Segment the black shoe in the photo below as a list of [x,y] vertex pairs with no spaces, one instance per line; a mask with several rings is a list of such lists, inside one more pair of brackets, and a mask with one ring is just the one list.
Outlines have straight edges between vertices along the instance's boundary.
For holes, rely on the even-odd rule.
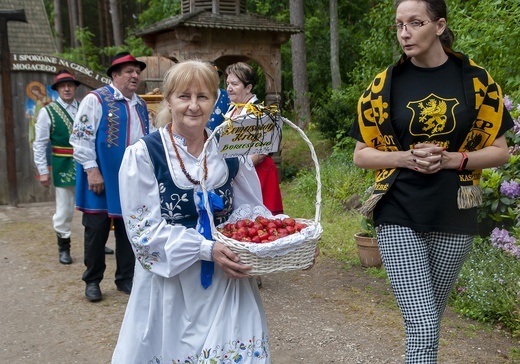
[[68,250],[64,250],[59,252],[59,262],[62,264],[70,264],[72,263],[72,259],[70,255],[70,251]]
[[117,290],[129,295],[131,293],[132,287],[132,283],[131,281],[129,282],[124,282],[116,284],[117,288]]
[[85,294],[86,298],[91,302],[97,302],[102,300],[102,294],[99,285],[99,283],[87,283],[86,285]]
[[114,251],[110,248],[105,246],[104,250],[105,252],[105,254],[109,255],[114,254]]

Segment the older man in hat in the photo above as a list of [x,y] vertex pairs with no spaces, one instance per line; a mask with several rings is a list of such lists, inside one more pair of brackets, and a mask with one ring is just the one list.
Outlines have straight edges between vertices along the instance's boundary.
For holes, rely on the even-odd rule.
[[[56,210],[52,220],[54,229],[57,235],[59,255],[59,262],[63,264],[72,264],[72,259],[70,254],[71,236],[71,225],[74,209],[74,198],[76,174],[72,147],[69,142],[70,132],[72,128],[74,118],[77,112],[79,103],[75,98],[77,88],[81,83],[75,79],[74,75],[65,70],[61,70],[55,77],[51,88],[57,92],[59,96],[57,100],[48,104],[39,111],[35,128],[35,139],[33,143],[34,161],[38,171],[41,185],[48,188],[52,183],[55,187],[55,194]],[[49,171],[47,156],[47,147],[50,142],[52,149],[51,159],[52,175]]]
[[147,105],[136,93],[140,83],[140,75],[146,64],[136,59],[128,52],[116,54],[106,74],[112,79],[111,84],[92,91],[82,101],[75,119],[70,141],[74,149],[74,158],[77,163],[76,208],[83,212],[82,222],[84,227],[84,260],[86,267],[82,279],[86,282],[85,297],[92,302],[100,301],[102,297],[100,285],[106,267],[104,249],[112,226],[114,227],[116,264],[115,281],[117,290],[127,294],[131,292],[134,269],[134,254],[126,233],[124,223],[121,217],[121,209],[119,197],[118,172],[126,147],[134,143],[149,132],[149,123]]

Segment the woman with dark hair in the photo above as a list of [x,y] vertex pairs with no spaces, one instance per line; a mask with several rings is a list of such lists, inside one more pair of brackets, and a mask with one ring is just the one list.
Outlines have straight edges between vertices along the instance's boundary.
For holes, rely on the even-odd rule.
[[[246,63],[242,62],[238,62],[227,67],[225,71],[227,77],[226,81],[228,94],[231,104],[225,116],[231,118],[246,115],[246,104],[261,102],[252,91],[257,82],[257,75],[254,69]],[[262,191],[263,203],[274,215],[283,213],[283,205],[276,166],[273,160],[269,155],[261,154],[251,155],[251,160],[259,178]]]
[[473,238],[477,233],[477,206],[482,202],[482,193],[479,182],[482,169],[501,165],[508,161],[508,149],[504,134],[514,124],[503,103],[501,90],[485,69],[478,66],[465,55],[452,50],[453,36],[447,25],[447,11],[445,2],[437,0],[398,0],[396,4],[395,23],[390,27],[396,34],[404,53],[398,62],[377,75],[358,101],[358,119],[349,134],[357,140],[353,160],[358,167],[375,170],[375,183],[373,193],[362,207],[363,214],[374,218],[380,252],[398,304],[403,316],[406,333],[406,363],[436,363],[441,319],[450,293],[460,270],[471,249]]

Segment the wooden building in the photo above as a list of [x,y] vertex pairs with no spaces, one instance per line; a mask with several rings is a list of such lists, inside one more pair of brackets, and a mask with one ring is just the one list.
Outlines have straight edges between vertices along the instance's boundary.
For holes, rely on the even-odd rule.
[[[78,64],[56,57],[56,47],[43,0],[0,0],[0,12],[24,9],[26,22],[13,21],[7,22],[7,30],[0,29],[0,39],[7,39],[10,56],[9,76],[11,87],[9,98],[10,105],[5,104],[6,97],[0,88],[0,110],[12,106],[12,116],[8,121],[0,111],[0,204],[12,204],[49,201],[54,199],[54,188],[42,188],[37,179],[33,161],[32,142],[35,118],[39,107],[53,95],[50,86],[57,71],[66,69],[73,73],[83,84],[78,89],[76,96],[80,99],[91,90],[109,82],[108,78]],[[281,92],[281,45],[288,41],[291,35],[303,31],[300,28],[246,12],[246,0],[182,0],[182,14],[161,21],[136,33],[153,49],[153,57],[143,57],[148,66],[141,75],[144,82],[141,93],[148,92],[159,86],[166,70],[175,62],[196,58],[216,62],[220,69],[225,69],[227,65],[240,61],[255,63],[260,67],[265,78],[265,104],[279,103]]]
[[[2,67],[0,78],[10,82],[10,90],[4,94],[2,86],[0,90],[0,204],[16,205],[22,203],[50,201],[54,200],[54,188],[42,188],[37,178],[36,169],[33,162],[32,143],[36,115],[41,105],[56,96],[50,87],[57,72],[61,69],[66,69],[75,74],[76,78],[84,83],[77,89],[77,97],[80,99],[92,89],[107,83],[110,79],[78,64],[53,56],[57,52],[52,32],[45,8],[42,0],[0,0],[0,12],[4,15],[23,10],[26,21],[7,21],[6,29],[0,28],[0,38],[8,41],[4,43],[8,50],[9,59],[6,68]],[[11,117],[6,121],[5,109],[11,110]],[[11,100],[7,105],[5,100]]]
[[[152,49],[155,57],[166,58],[175,62],[196,58],[215,62],[222,71],[229,65],[239,61],[256,63],[261,69],[265,77],[265,85],[266,104],[279,103],[281,92],[281,45],[289,41],[291,35],[304,31],[290,24],[279,22],[269,18],[246,12],[246,0],[183,0],[181,4],[182,14],[161,21],[136,33]],[[158,75],[146,75],[145,69],[145,78],[154,78]]]

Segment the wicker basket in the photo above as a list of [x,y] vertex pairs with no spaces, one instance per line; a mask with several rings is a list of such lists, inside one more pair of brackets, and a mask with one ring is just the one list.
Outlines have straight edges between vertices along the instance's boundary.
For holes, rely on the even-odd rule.
[[[206,204],[206,209],[209,213],[212,231],[212,235],[215,241],[221,242],[228,247],[239,256],[241,263],[253,266],[250,275],[257,275],[270,273],[305,269],[311,266],[314,261],[314,256],[318,241],[321,236],[322,228],[320,224],[321,212],[321,184],[319,163],[313,146],[303,131],[297,126],[286,118],[282,118],[282,121],[290,126],[297,131],[309,147],[311,152],[312,159],[315,165],[317,185],[315,217],[313,221],[295,217],[295,221],[304,223],[312,229],[313,233],[309,236],[303,238],[303,243],[296,244],[294,249],[282,255],[278,255],[273,257],[267,256],[260,256],[251,252],[247,247],[254,243],[242,242],[229,238],[225,236],[217,230],[213,223],[213,219],[207,202],[208,200],[207,191],[203,180],[201,184]],[[226,125],[222,124],[216,128],[207,141],[202,152],[204,156],[209,141]],[[276,241],[272,243],[265,243],[262,245],[267,245],[276,243]]]

